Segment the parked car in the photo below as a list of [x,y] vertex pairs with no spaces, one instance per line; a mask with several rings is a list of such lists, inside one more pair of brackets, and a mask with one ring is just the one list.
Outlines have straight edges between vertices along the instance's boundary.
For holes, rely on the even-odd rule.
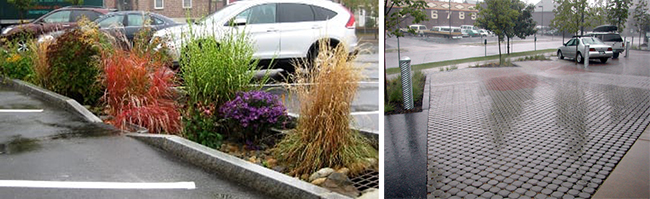
[[256,1],[237,1],[200,21],[192,27],[197,35],[192,38],[182,37],[190,32],[190,25],[175,26],[158,31],[153,35],[167,42],[173,58],[178,60],[185,45],[192,39],[213,36],[220,40],[223,34],[232,30],[240,31],[244,30],[250,35],[255,49],[254,58],[265,60],[290,60],[304,58],[313,61],[318,50],[318,42],[328,38],[332,46],[342,42],[350,52],[354,52],[357,45],[357,38],[355,34],[355,18],[351,12],[340,4],[329,1],[299,0],[258,0]]
[[177,23],[171,19],[162,15],[154,13],[139,11],[121,11],[119,12],[113,12],[103,16],[96,20],[95,21],[101,29],[110,32],[114,32],[118,31],[122,33],[129,41],[133,41],[135,34],[145,27],[145,23],[147,23],[147,27],[151,28],[153,32],[166,28],[176,26],[181,24]]
[[[581,37],[577,36],[579,37],[574,37],[562,46],[558,48],[557,54],[558,58],[563,59],[566,57],[571,58],[575,57],[579,63],[584,62],[584,56],[588,51],[589,55],[589,59],[599,59],[602,63],[606,63],[608,59],[613,56],[613,51],[612,47],[604,43],[597,38],[593,37]],[[585,49],[586,44],[590,45],[589,50]],[[577,52],[575,51],[577,46]]]
[[604,26],[599,26],[594,29],[593,33],[590,33],[585,36],[593,37],[597,38],[606,44],[612,46],[614,52],[613,57],[614,58],[618,58],[619,54],[623,53],[625,49],[625,45],[623,40],[619,33],[615,31],[617,31],[617,27],[612,25],[602,25]]
[[415,24],[411,24],[413,25],[409,25],[409,29],[411,29],[415,30],[416,35],[421,36],[423,36],[424,31],[428,29],[427,28],[425,25]]
[[[28,37],[36,38],[41,35],[56,31],[70,29],[76,27],[78,20],[80,20],[83,15],[90,20],[93,21],[102,16],[115,10],[100,7],[84,6],[68,6],[53,11],[29,23],[5,28],[0,36],[0,38],[3,38],[7,41],[12,41],[15,39],[22,38],[21,33],[28,33]],[[19,46],[19,50],[27,50],[25,40],[21,40],[17,41]]]
[[479,30],[479,34],[481,37],[485,37],[490,36],[490,34],[487,30],[483,29],[481,29]]
[[461,29],[462,37],[466,38],[464,37],[470,37],[469,30],[467,29]]

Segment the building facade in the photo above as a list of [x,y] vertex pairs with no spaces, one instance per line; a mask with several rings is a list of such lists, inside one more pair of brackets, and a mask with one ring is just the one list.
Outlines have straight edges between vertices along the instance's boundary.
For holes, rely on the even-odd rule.
[[105,7],[120,10],[137,10],[157,13],[171,18],[177,21],[181,22],[185,21],[188,17],[194,19],[200,18],[208,15],[222,8],[228,4],[237,0],[105,0]]
[[[427,0],[427,8],[423,11],[427,17],[428,21],[423,21],[419,23],[426,26],[430,29],[431,27],[438,26],[450,26],[459,27],[462,25],[473,25],[478,15],[478,11],[476,8],[476,4],[465,3],[461,3],[445,1],[439,1]],[[400,22],[399,26],[402,28],[407,27],[412,24],[412,18],[408,17]],[[393,7],[390,13],[397,12],[402,8],[398,7]]]

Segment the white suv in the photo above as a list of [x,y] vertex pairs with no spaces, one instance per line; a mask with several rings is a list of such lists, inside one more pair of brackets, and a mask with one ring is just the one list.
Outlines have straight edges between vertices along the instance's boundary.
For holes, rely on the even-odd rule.
[[[354,52],[357,45],[357,38],[355,34],[355,18],[348,9],[339,4],[324,0],[246,0],[235,2],[191,26],[195,39],[214,35],[219,40],[227,32],[233,29],[238,31],[245,30],[254,43],[255,52],[253,56],[258,59],[265,60],[277,60],[301,58],[311,58],[318,48],[318,42],[322,39],[329,39],[331,46],[343,42],[349,52]],[[175,61],[179,58],[180,52],[189,40],[185,35],[190,32],[190,25],[183,25],[160,30],[155,33],[153,37],[159,37],[167,41]]]

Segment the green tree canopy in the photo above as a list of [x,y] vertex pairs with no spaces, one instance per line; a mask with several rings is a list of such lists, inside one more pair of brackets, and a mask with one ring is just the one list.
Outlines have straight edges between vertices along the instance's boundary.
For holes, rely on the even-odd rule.
[[629,14],[629,4],[631,4],[631,0],[610,0],[609,5],[608,3],[607,20],[608,18],[610,24],[618,26],[617,27],[619,32],[622,32],[625,27],[625,24],[628,18]]
[[485,0],[485,7],[481,6],[477,6],[478,11],[478,16],[476,21],[475,26],[494,32],[498,37],[498,41],[500,61],[504,61],[501,58],[502,52],[501,54],[500,42],[503,41],[507,33],[510,34],[511,33],[514,35],[511,30],[513,30],[515,26],[515,22],[520,14],[516,10],[512,9],[512,0]]
[[634,24],[635,28],[639,31],[640,37],[641,39],[643,34],[643,33],[647,32],[650,28],[650,18],[649,9],[647,1],[640,0],[636,5],[636,7],[633,11],[632,15],[633,15]]

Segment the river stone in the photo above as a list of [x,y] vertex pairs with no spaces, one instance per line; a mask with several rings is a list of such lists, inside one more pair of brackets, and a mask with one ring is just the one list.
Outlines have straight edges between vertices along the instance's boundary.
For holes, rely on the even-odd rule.
[[321,185],[323,187],[341,194],[352,197],[357,197],[359,195],[359,191],[353,186],[353,182],[346,176],[340,173],[335,172],[330,175],[327,178]]
[[331,168],[323,168],[319,170],[311,175],[308,179],[310,182],[318,178],[322,178],[326,177],[335,171]]

